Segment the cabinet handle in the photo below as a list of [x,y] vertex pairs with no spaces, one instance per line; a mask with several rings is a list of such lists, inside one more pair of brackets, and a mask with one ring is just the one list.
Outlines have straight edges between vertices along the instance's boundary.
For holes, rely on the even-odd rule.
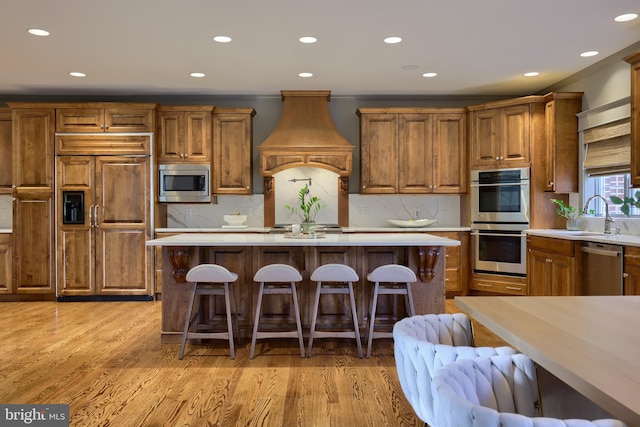
[[107,125],[106,123],[104,126],[104,129],[108,129],[109,127],[108,123]]
[[520,287],[510,286],[506,286],[506,289],[513,290],[521,291],[523,289]]
[[481,283],[477,283],[477,286],[488,287],[493,287],[493,285],[489,284]]
[[99,228],[98,219],[98,211],[99,205],[95,205],[94,210],[94,217],[95,227],[98,228]]
[[623,273],[622,277],[626,279],[627,278],[629,277],[629,274],[627,273]]
[[89,208],[89,225],[91,228],[94,227],[93,220],[93,209],[94,205],[90,205]]
[[554,184],[554,182],[552,181],[548,183],[548,186],[553,186]]
[[552,259],[546,258],[546,262],[548,263],[552,263],[553,262]]

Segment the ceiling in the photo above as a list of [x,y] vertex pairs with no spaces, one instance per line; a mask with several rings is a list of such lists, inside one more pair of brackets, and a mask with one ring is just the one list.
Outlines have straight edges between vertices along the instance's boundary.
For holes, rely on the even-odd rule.
[[[331,90],[333,95],[524,95],[536,93],[640,41],[640,19],[617,24],[613,17],[625,13],[640,13],[639,0],[545,0],[525,1],[503,0],[313,0],[184,0],[55,0],[3,0],[3,12],[0,16],[0,94],[7,95],[243,95],[279,94],[280,90]],[[40,28],[51,32],[49,37],[35,37],[26,31],[30,28]],[[316,44],[301,44],[298,37],[311,35],[319,38]],[[216,43],[211,39],[216,35],[228,35],[234,40],[229,43]],[[402,43],[391,45],[383,43],[386,36],[402,36]],[[595,57],[583,58],[579,54],[592,49],[601,53]],[[87,77],[70,77],[70,71],[82,71]],[[528,71],[539,71],[539,77],[522,77]],[[438,77],[422,78],[424,72],[438,72]],[[313,72],[312,78],[297,77],[299,72]],[[190,72],[206,73],[204,78],[189,77]]]

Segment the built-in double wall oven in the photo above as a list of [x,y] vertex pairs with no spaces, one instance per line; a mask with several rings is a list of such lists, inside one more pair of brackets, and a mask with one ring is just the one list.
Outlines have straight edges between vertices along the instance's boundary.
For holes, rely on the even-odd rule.
[[521,276],[526,276],[526,237],[524,230],[529,229],[530,181],[529,167],[490,170],[475,170],[471,172],[472,235],[473,268],[475,272]]

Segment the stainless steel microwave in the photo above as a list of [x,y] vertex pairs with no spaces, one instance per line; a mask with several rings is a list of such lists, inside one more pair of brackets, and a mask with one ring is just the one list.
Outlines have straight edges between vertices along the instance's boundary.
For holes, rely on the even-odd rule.
[[210,183],[210,165],[206,164],[161,164],[158,166],[159,180],[159,202],[169,202],[188,203],[211,202]]

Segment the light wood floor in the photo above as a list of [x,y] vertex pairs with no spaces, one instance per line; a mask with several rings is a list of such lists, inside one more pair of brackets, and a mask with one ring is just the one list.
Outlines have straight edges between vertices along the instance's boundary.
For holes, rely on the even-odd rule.
[[[70,404],[71,426],[109,425],[114,426],[357,426],[422,426],[401,391],[396,375],[392,340],[374,340],[374,355],[369,359],[358,359],[353,341],[318,339],[314,344],[313,358],[301,359],[296,340],[266,340],[257,342],[255,359],[248,360],[249,342],[239,342],[235,361],[229,358],[227,345],[223,342],[206,345],[188,345],[184,359],[178,360],[179,344],[160,344],[160,302],[83,302],[79,303],[33,302],[17,303],[0,303],[0,370],[4,378],[0,383],[0,402],[7,404],[36,404],[59,403]],[[493,337],[476,327],[476,345],[492,345]],[[456,308],[448,300],[448,311]]]

